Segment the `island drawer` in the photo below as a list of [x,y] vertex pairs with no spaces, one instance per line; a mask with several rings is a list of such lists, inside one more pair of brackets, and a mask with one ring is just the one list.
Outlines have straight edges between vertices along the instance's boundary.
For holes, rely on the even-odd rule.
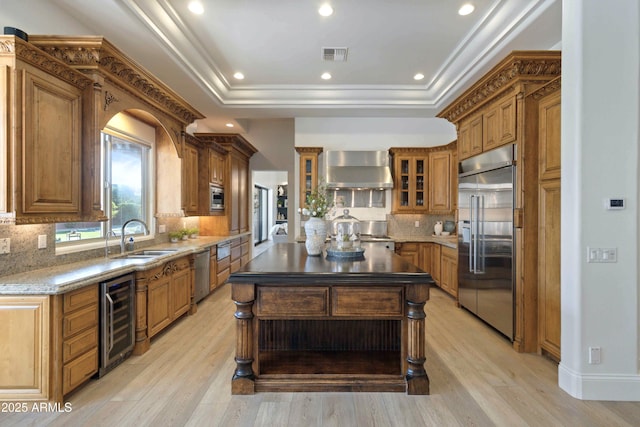
[[325,316],[329,314],[329,287],[297,287],[290,288],[263,286],[257,287],[257,315],[260,317],[286,317]]
[[397,317],[403,315],[404,299],[402,287],[391,288],[373,287],[340,287],[332,287],[332,316],[341,317]]

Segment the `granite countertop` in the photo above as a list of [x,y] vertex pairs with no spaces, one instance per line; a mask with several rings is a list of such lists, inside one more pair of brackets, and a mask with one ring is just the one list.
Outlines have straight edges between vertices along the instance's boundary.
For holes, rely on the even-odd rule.
[[64,293],[132,272],[146,270],[159,266],[170,260],[206,250],[217,244],[243,236],[242,234],[230,236],[204,236],[175,243],[164,243],[142,248],[138,250],[150,250],[167,248],[176,249],[175,252],[150,258],[119,258],[120,254],[109,257],[94,258],[74,263],[66,264],[0,277],[0,295],[51,295]]
[[327,255],[325,250],[321,256],[309,256],[303,244],[294,243],[286,243],[274,245],[252,260],[238,271],[230,274],[229,283],[255,283],[288,284],[311,286],[341,283],[366,284],[387,284],[399,285],[413,283],[433,283],[430,274],[423,271],[416,266],[385,248],[365,242],[361,245],[365,252],[361,257],[347,258],[333,258]]
[[450,248],[455,249],[457,248],[458,239],[458,235],[442,236],[437,236],[433,235],[427,236],[416,236],[412,235],[408,236],[392,235],[388,237],[393,239],[395,243],[418,242],[433,243],[437,243]]

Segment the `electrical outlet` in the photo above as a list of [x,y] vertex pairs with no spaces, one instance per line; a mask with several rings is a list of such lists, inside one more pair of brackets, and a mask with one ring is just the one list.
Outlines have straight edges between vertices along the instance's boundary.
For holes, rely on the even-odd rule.
[[415,221],[414,225],[417,229],[420,225],[420,222],[419,221]]
[[38,244],[38,249],[45,249],[47,246],[47,236],[46,234],[44,235],[38,235],[37,246]]
[[10,238],[1,238],[0,241],[0,254],[5,254],[10,253]]
[[162,224],[163,225],[159,225],[159,233],[165,233],[166,231],[166,225]]
[[601,362],[601,348],[599,347],[589,347],[589,364],[600,364]]

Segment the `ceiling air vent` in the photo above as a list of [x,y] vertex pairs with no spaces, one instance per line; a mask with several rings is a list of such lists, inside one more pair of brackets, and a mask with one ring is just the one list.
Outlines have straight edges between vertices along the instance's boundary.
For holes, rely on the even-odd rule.
[[324,61],[340,62],[344,62],[347,60],[348,48],[322,48],[322,56]]

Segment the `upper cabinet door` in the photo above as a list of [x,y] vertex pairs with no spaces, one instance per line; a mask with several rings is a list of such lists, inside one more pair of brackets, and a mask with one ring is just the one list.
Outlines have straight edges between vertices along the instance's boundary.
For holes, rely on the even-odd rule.
[[22,160],[17,165],[22,167],[22,214],[60,214],[79,215],[81,210],[80,192],[81,158],[82,91],[61,81],[55,80],[36,70],[32,72],[26,70],[21,72],[24,84],[22,144],[18,144],[18,154]]
[[429,159],[429,212],[439,212],[437,211],[447,212],[451,210],[451,184],[452,180],[451,171],[451,155],[450,151],[431,152]]
[[561,152],[560,147],[561,133],[561,95],[559,91],[541,100],[539,104],[539,123],[538,127],[539,131],[539,157],[540,179],[547,179],[560,178],[561,166]]

